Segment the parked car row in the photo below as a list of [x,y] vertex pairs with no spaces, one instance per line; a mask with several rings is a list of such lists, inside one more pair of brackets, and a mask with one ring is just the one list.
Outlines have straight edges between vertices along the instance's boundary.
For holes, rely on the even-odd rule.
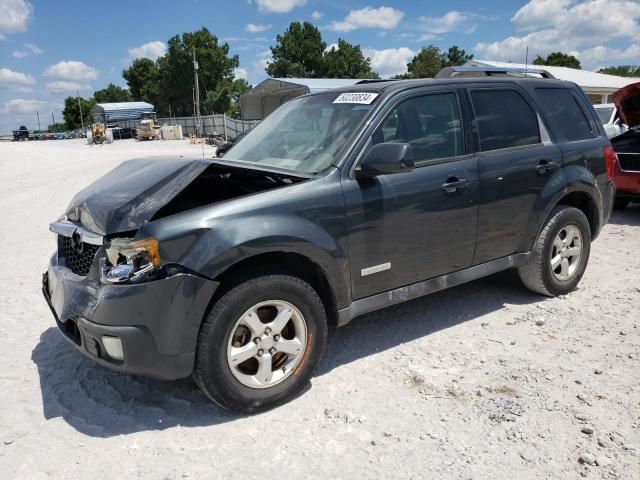
[[58,140],[80,138],[86,138],[86,132],[80,129],[63,132],[29,132],[26,126],[20,126],[18,130],[13,131],[13,141],[22,141],[45,140]]

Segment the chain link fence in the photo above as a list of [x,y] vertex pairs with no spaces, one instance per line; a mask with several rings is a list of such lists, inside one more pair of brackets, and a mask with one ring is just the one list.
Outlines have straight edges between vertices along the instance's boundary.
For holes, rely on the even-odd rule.
[[[227,140],[234,140],[237,136],[249,131],[257,125],[260,121],[246,121],[231,118],[221,114],[201,116],[202,133],[204,137],[210,134],[216,134],[224,136]],[[197,135],[197,117],[166,117],[164,118],[157,118],[157,123],[161,126],[168,126],[181,125],[184,136]],[[113,127],[116,123],[120,128],[128,128],[137,129],[139,125],[139,120],[124,120],[122,121],[114,122]]]

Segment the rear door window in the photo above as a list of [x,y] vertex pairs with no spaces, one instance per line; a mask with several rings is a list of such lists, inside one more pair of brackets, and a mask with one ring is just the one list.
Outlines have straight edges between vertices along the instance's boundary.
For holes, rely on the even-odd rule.
[[513,90],[479,90],[470,92],[475,113],[478,130],[481,151],[487,151],[536,144],[541,142],[537,115],[519,93]]
[[[593,130],[591,125],[573,93],[570,89],[562,88],[537,88],[536,92],[542,103],[546,112],[556,124],[560,126],[568,141],[575,141],[587,139],[591,139],[597,136]],[[612,113],[609,112],[609,119]]]

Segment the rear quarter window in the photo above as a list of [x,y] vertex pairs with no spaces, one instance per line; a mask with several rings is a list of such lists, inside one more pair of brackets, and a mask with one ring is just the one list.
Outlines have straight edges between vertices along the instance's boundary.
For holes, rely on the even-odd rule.
[[570,89],[562,88],[537,88],[536,92],[545,110],[546,114],[550,117],[554,124],[560,127],[568,141],[576,141],[594,138],[598,136],[593,130],[592,126],[574,94]]
[[540,135],[537,115],[519,93],[514,90],[478,90],[471,92],[471,96],[477,123],[481,151],[487,151],[536,144],[540,143]]

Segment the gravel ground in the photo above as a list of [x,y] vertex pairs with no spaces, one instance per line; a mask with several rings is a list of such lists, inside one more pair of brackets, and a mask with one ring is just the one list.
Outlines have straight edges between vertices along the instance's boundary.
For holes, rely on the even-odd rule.
[[332,335],[326,355],[309,389],[294,401],[270,412],[246,418],[230,414],[211,404],[190,380],[163,382],[111,372],[86,360],[62,339],[40,291],[41,274],[55,245],[47,224],[59,216],[75,192],[125,159],[139,156],[200,153],[202,147],[182,142],[120,142],[103,146],[88,146],[79,141],[0,143],[0,246],[0,479],[89,478],[276,478],[444,478],[459,479],[542,478],[546,479],[601,478],[640,479],[640,219],[640,205],[615,214],[593,247],[589,266],[577,292],[551,300],[531,294],[521,286],[515,272],[506,272],[360,318]]

